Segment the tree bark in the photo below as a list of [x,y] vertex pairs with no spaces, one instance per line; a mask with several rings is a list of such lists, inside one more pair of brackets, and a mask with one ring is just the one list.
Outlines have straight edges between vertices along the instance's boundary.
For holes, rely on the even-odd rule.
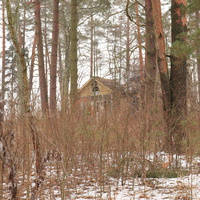
[[18,40],[17,38],[17,34],[14,28],[13,18],[12,16],[12,12],[9,0],[6,0],[6,6],[8,22],[8,28],[11,35],[11,38],[17,54],[18,54],[20,63],[21,64],[22,78],[22,86],[23,106],[23,111],[24,113],[28,113],[30,109],[29,104],[29,90],[28,86],[27,71],[26,60],[25,62],[24,53],[22,49],[21,50],[21,45],[20,45]]
[[128,17],[127,20],[126,25],[127,23],[126,32],[126,67],[125,71],[126,69],[125,74],[126,72],[125,77],[125,82],[127,83],[126,86],[127,91],[129,91],[130,87],[129,89],[130,85],[129,87],[130,83],[129,84],[130,80],[129,82],[130,74],[130,21]]
[[166,60],[165,49],[164,35],[163,33],[161,11],[160,0],[152,0],[154,23],[154,29],[156,37],[156,41],[157,61],[160,74],[162,93],[164,109],[164,118],[166,122],[168,134],[166,138],[166,143],[165,145],[167,150],[173,153],[181,153],[182,149],[182,140],[185,134],[182,124],[186,119],[187,103],[187,86],[186,81],[187,77],[187,73],[186,56],[182,49],[185,44],[186,36],[186,25],[185,10],[186,0],[172,0],[171,12],[172,16],[172,43],[171,64],[171,72],[169,77],[169,74]]
[[[4,102],[5,96],[5,67],[6,63],[5,54],[5,42],[6,38],[5,31],[5,9],[4,0],[2,0],[2,92],[1,90],[2,95],[2,99]],[[2,112],[4,112],[4,103],[2,106]]]
[[166,138],[164,146],[164,150],[166,151],[170,151],[171,153],[171,149],[173,146],[173,142],[171,132],[172,123],[171,122],[171,97],[170,84],[169,73],[166,59],[165,50],[165,45],[163,29],[162,23],[161,8],[160,0],[152,0],[153,15],[154,21],[154,28],[156,43],[156,47],[157,61],[160,77],[162,94],[163,106],[163,115],[166,125]]
[[169,84],[169,74],[168,69],[165,52],[165,45],[163,28],[162,24],[161,9],[160,0],[152,0],[153,13],[154,21],[154,27],[156,42],[156,47],[157,59],[158,67],[160,75],[161,84],[162,94],[163,103],[164,117],[167,123],[168,124],[170,112],[171,112],[171,96]]
[[37,40],[38,58],[39,76],[39,83],[40,87],[41,99],[42,110],[45,115],[48,110],[48,97],[47,90],[46,77],[44,67],[44,61],[43,44],[42,35],[41,24],[40,7],[41,7],[40,2],[40,0],[35,0],[35,14],[36,32]]
[[[4,103],[5,97],[5,67],[6,63],[5,54],[5,38],[5,7],[4,0],[2,0],[2,86],[1,90],[2,89],[0,97],[0,138],[2,138],[3,134],[3,129],[4,113],[4,107],[5,101]],[[3,192],[4,174],[4,160],[5,159],[1,158],[0,163],[0,199],[3,199],[4,197]]]
[[156,58],[156,48],[155,43],[156,45],[154,29],[151,27],[154,27],[154,23],[152,9],[152,0],[145,0],[146,21],[146,42],[145,46],[146,46],[145,66],[145,77],[146,97],[146,104],[151,106],[152,105],[153,105],[155,97],[155,92],[156,74],[156,65],[157,67]]
[[90,31],[90,44],[91,42],[90,47],[90,77],[91,79],[93,75],[94,65],[94,30],[93,17],[93,13],[91,13],[90,20],[91,18]]
[[[198,99],[199,97],[198,101],[200,105],[200,48],[198,47],[197,46],[196,55],[197,65],[198,79]],[[199,11],[196,11],[196,28],[200,28],[200,15]]]
[[142,85],[144,82],[144,67],[143,62],[142,47],[142,42],[141,35],[140,26],[139,15],[138,4],[136,1],[135,6],[136,17],[137,37],[138,44],[139,54],[139,63],[140,79]]
[[[22,49],[17,36],[17,33],[14,27],[14,24],[10,0],[6,0],[6,6],[8,23],[8,27],[11,39],[14,46],[16,52],[19,58],[19,65],[18,70],[20,69],[22,74],[20,82],[22,83],[22,91],[22,102],[23,114],[24,120],[27,116],[29,120],[29,115],[28,115],[30,111],[29,98],[28,78],[27,77],[27,68],[24,55],[23,49]],[[11,183],[11,199],[13,199],[17,200],[18,198],[18,190],[15,178],[15,173],[16,173],[14,168],[13,160],[11,160],[10,167],[10,176],[11,178],[9,179]]]
[[33,76],[34,68],[35,60],[35,56],[36,42],[37,42],[36,39],[36,34],[34,37],[32,49],[31,62],[30,70],[29,83],[29,94],[31,95],[33,84]]
[[57,71],[57,57],[58,45],[59,27],[59,0],[54,0],[53,5],[54,10],[53,11],[53,23],[52,40],[52,50],[51,57],[50,74],[50,110],[53,112],[55,112],[57,107],[56,92]]
[[185,46],[187,32],[186,19],[186,0],[172,0],[171,10],[172,26],[172,42],[171,65],[171,72],[170,81],[171,95],[172,117],[173,124],[172,125],[171,130],[173,137],[175,149],[177,152],[181,151],[181,144],[182,140],[185,135],[184,128],[182,124],[186,120],[187,110],[187,61],[185,53],[181,50],[186,47]]
[[72,0],[71,3],[71,23],[70,40],[70,65],[71,83],[71,104],[73,105],[75,102],[77,98],[77,81],[78,77],[77,70],[77,30],[78,22],[77,5],[77,0]]

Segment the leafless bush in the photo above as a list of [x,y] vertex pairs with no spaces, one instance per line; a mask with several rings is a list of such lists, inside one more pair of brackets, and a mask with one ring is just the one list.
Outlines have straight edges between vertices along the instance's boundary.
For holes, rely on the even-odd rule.
[[[70,198],[71,191],[78,191],[78,187],[81,183],[90,182],[97,182],[100,188],[100,192],[104,191],[111,178],[114,178],[118,184],[124,185],[127,180],[142,177],[145,185],[145,178],[148,170],[158,170],[165,166],[170,168],[171,160],[162,161],[158,152],[163,151],[163,142],[165,139],[165,129],[160,106],[152,107],[151,112],[144,109],[134,109],[128,100],[122,99],[121,103],[115,104],[109,109],[91,113],[86,112],[78,107],[72,111],[68,110],[64,113],[59,112],[53,116],[44,116],[39,113],[35,113],[32,122],[39,138],[40,144],[40,151],[42,167],[42,172],[39,181],[40,187],[37,188],[37,198],[44,198],[46,190],[53,199],[55,197],[54,190],[60,191],[59,196],[63,199]],[[36,165],[36,160],[32,138],[28,125],[28,121],[20,117],[16,117],[11,120],[8,117],[3,124],[3,131],[0,139],[1,161],[3,179],[3,183],[9,183],[10,187],[8,188],[4,185],[3,195],[7,196],[10,188],[11,199],[31,199],[31,190],[37,187],[35,163]],[[184,141],[188,160],[192,162],[193,156],[199,154],[199,117],[197,113],[193,113],[193,115],[189,115],[188,121],[183,124],[188,131],[187,137]]]

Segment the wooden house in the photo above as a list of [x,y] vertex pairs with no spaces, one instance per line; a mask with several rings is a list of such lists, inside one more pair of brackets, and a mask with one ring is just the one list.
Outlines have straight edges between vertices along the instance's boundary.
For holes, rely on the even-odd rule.
[[93,77],[87,81],[79,90],[79,103],[82,107],[86,105],[90,105],[95,112],[99,112],[100,110],[107,109],[112,109],[113,100],[114,100],[117,95],[121,95],[123,92],[123,87],[120,85],[114,80],[107,79],[98,77]]

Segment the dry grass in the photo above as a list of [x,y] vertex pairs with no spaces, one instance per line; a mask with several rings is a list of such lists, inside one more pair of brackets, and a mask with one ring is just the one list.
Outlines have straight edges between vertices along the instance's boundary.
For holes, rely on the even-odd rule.
[[[124,185],[126,181],[134,177],[141,176],[144,180],[148,169],[155,170],[162,168],[164,164],[170,162],[161,160],[157,153],[162,151],[165,136],[164,131],[164,124],[159,106],[146,113],[141,110],[135,110],[126,102],[121,105],[118,105],[109,110],[91,114],[84,111],[78,108],[72,112],[58,113],[54,116],[46,117],[38,113],[33,115],[35,130],[38,132],[40,144],[40,151],[42,156],[43,170],[42,174],[43,178],[42,183],[39,189],[39,199],[46,199],[46,190],[53,200],[57,196],[63,199],[67,199],[70,195],[71,190],[76,191],[77,196],[80,194],[79,186],[84,184],[85,190],[92,185],[97,184],[100,194],[105,190],[109,190],[110,179],[114,178],[119,185]],[[12,184],[16,186],[18,199],[30,199],[31,191],[36,174],[35,163],[35,156],[30,133],[26,120],[18,116],[10,119],[8,115],[3,126],[3,135],[0,137],[4,147],[1,157],[2,165],[4,199],[8,199],[9,189],[14,188]],[[185,142],[187,161],[192,162],[194,156],[198,156],[200,152],[199,144],[199,128],[200,124],[197,116],[193,112],[193,116],[189,116],[189,120],[184,125],[188,132]],[[55,189],[60,193],[54,194]],[[151,159],[148,155],[154,155]],[[174,167],[169,165],[166,167]],[[177,158],[176,162],[180,161]]]

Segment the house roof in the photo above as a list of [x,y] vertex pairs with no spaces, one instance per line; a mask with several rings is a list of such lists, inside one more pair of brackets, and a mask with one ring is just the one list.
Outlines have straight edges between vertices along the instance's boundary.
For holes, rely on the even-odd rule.
[[79,90],[79,92],[85,87],[93,81],[97,81],[99,83],[103,85],[109,89],[114,92],[119,91],[119,92],[123,90],[123,85],[122,87],[119,83],[118,84],[116,80],[107,79],[99,77],[93,77],[89,79]]

